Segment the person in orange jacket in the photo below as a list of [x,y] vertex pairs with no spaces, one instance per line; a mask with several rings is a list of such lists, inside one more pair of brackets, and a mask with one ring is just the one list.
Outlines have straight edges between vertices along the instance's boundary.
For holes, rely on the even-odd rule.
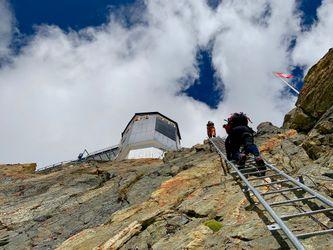
[[213,122],[209,121],[208,120],[207,127],[207,134],[209,138],[216,137],[216,132],[215,127]]

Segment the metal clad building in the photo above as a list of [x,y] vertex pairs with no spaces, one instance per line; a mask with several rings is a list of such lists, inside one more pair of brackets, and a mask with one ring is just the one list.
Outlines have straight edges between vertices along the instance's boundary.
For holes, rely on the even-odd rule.
[[164,151],[169,150],[176,150],[180,148],[180,140],[181,138],[178,126],[176,122],[158,112],[147,112],[145,113],[136,113],[128,124],[123,132],[118,155],[117,160],[127,159],[148,158],[159,158],[163,156]]
[[[136,113],[127,125],[122,134],[122,138],[120,144],[90,153],[86,150],[82,153],[79,156],[77,160],[64,161],[37,169],[36,171],[43,171],[49,169],[49,168],[60,167],[68,163],[79,163],[86,160],[108,161],[128,159],[149,158],[162,158],[166,150],[176,150],[180,149],[180,142],[181,138],[177,122],[174,121],[158,112],[147,112],[145,113]],[[86,153],[85,157],[82,156]]]

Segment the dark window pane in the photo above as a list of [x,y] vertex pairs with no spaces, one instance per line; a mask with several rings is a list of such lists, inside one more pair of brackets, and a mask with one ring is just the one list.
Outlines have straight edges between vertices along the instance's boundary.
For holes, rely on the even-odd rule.
[[173,140],[176,140],[176,128],[173,126],[169,124],[165,121],[164,121],[157,117],[156,119],[155,130],[164,135]]

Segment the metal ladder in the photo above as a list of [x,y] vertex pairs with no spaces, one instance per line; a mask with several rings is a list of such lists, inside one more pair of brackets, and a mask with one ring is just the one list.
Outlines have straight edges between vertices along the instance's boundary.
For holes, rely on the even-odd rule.
[[[225,149],[224,141],[221,137],[209,138],[210,143],[214,146],[220,156],[224,159],[226,164],[234,171],[230,173],[240,178],[246,188],[243,190],[248,196],[250,191],[255,195],[259,202],[271,216],[276,223],[267,226],[270,231],[282,230],[296,248],[297,249],[305,249],[303,245],[300,241],[302,239],[313,236],[333,233],[333,229],[326,226],[326,230],[321,230],[299,234],[295,234],[284,221],[294,218],[304,216],[312,216],[316,214],[325,213],[323,214],[333,211],[333,202],[323,196],[285,173],[272,165],[265,162],[266,168],[265,170],[258,169],[253,159],[246,162],[246,164],[243,168],[239,168],[239,166],[227,160]],[[322,202],[326,207],[322,209],[306,211],[302,208],[300,213],[279,215],[274,207],[278,207],[285,206],[301,202],[305,202],[309,200]],[[273,194],[279,194],[287,198],[286,200],[269,203],[265,197],[268,197]],[[280,189],[275,188],[273,191],[263,192],[258,189],[264,187],[273,187],[281,184],[289,184],[291,187]],[[301,191],[304,196],[300,198],[290,199],[284,194],[292,191]],[[266,178],[270,178],[272,182],[254,183],[260,181],[265,181]]]

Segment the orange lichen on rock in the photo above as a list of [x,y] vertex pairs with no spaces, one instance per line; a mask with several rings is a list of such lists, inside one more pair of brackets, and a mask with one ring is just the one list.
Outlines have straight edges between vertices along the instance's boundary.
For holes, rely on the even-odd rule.
[[260,151],[263,152],[271,151],[272,150],[281,144],[282,141],[286,139],[295,137],[297,135],[297,131],[293,129],[289,129],[291,130],[287,130],[285,133],[279,134],[269,139],[259,147]]
[[188,189],[188,185],[193,181],[186,176],[178,176],[176,177],[171,179],[163,183],[160,187],[152,196],[159,204],[162,207],[166,205],[167,204],[171,204],[176,202],[179,198],[180,197],[182,197],[182,193],[184,193],[183,189],[184,190]]
[[181,188],[184,184],[185,183],[187,178],[184,178],[180,177],[178,178],[173,178],[163,183],[162,184],[160,188],[161,193],[162,192],[169,193],[169,194],[174,192]]

